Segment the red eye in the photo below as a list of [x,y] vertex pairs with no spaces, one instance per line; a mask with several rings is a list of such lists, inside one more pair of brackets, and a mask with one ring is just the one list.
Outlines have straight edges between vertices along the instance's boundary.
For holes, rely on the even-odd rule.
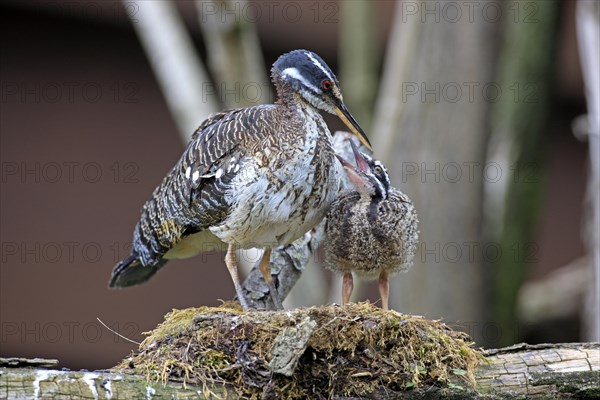
[[322,82],[322,86],[323,90],[329,90],[331,89],[333,85],[331,81],[329,80],[323,80]]

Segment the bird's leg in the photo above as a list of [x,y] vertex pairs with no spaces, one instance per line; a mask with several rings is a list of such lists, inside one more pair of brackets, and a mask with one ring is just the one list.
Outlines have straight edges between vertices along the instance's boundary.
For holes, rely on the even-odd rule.
[[283,306],[277,291],[275,287],[274,282],[271,276],[271,266],[270,262],[271,248],[265,248],[264,252],[261,259],[259,266],[262,273],[264,279],[269,289],[270,294],[276,309],[281,310],[283,309]]
[[230,243],[228,247],[228,250],[225,258],[225,262],[231,276],[239,302],[244,310],[248,310],[249,308],[244,295],[239,279],[238,273],[237,262],[234,249],[234,245]]
[[386,271],[382,271],[380,274],[379,279],[379,292],[381,297],[382,303],[382,309],[387,310],[389,309],[388,301],[389,297],[389,284],[388,275]]
[[353,290],[353,276],[351,272],[347,272],[343,274],[342,296],[342,305],[346,305],[349,301]]

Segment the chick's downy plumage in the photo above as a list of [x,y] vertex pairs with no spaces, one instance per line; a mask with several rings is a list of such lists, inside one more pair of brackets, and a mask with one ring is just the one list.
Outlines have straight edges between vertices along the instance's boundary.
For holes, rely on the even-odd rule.
[[327,216],[325,250],[325,265],[329,269],[343,274],[343,283],[342,304],[348,303],[353,287],[353,273],[360,277],[371,279],[379,278],[379,287],[383,308],[388,309],[389,286],[388,277],[396,273],[408,270],[412,265],[418,239],[418,218],[414,205],[408,196],[390,185],[390,180],[386,169],[381,162],[359,151],[352,141],[357,168],[341,159],[349,179],[355,187],[340,195],[332,204]]

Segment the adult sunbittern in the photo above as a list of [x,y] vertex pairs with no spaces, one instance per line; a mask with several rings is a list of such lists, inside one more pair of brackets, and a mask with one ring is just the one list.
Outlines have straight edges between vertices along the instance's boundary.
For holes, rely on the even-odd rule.
[[205,120],[196,131],[180,159],[145,204],[135,229],[131,254],[114,267],[109,287],[131,286],[146,281],[171,259],[192,257],[202,251],[208,232],[228,244],[225,262],[232,278],[238,299],[244,308],[248,308],[239,280],[234,248],[265,248],[260,267],[275,305],[282,308],[269,272],[271,248],[291,243],[316,225],[324,216],[337,194],[342,169],[332,149],[331,134],[318,110],[336,114],[369,149],[370,144],[364,132],[345,106],[336,76],[316,53],[304,50],[296,50],[281,56],[274,64],[271,73],[278,97],[277,103],[221,112]]
[[325,249],[325,264],[327,268],[343,274],[342,304],[348,303],[353,289],[353,272],[362,277],[369,278],[379,278],[379,289],[383,309],[388,309],[389,289],[388,275],[407,270],[411,267],[418,239],[418,218],[414,207],[408,196],[391,186],[387,170],[380,161],[375,160],[359,151],[355,144],[351,141],[357,168],[340,158],[349,179],[354,184],[355,189],[344,192],[333,202],[327,215]]

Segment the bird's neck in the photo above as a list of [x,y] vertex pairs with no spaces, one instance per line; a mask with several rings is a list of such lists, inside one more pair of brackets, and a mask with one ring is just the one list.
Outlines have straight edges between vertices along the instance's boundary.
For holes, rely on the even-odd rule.
[[[277,95],[276,105],[284,119],[288,124],[297,126],[297,129],[287,129],[289,133],[296,136],[303,136],[315,134],[331,142],[331,135],[323,118],[318,110],[298,93],[285,85],[277,76],[274,76],[273,82],[276,89]],[[308,126],[314,127],[314,131],[311,129],[307,130]]]
[[280,110],[285,114],[288,121],[295,121],[300,124],[306,125],[307,124],[320,126],[320,130],[325,130],[329,133],[323,118],[318,109],[304,99],[300,94],[293,92],[287,92],[287,91],[280,95],[276,103]]
[[298,111],[306,108],[307,107],[314,107],[307,102],[301,95],[296,92],[290,90],[281,86],[276,85],[277,91],[277,99],[276,104],[292,111]]
[[[298,111],[306,109],[307,107],[314,108],[314,106],[312,105],[297,92],[285,84],[276,73],[272,80],[276,90],[277,97],[276,104],[292,111]],[[315,113],[319,111],[315,109]]]

